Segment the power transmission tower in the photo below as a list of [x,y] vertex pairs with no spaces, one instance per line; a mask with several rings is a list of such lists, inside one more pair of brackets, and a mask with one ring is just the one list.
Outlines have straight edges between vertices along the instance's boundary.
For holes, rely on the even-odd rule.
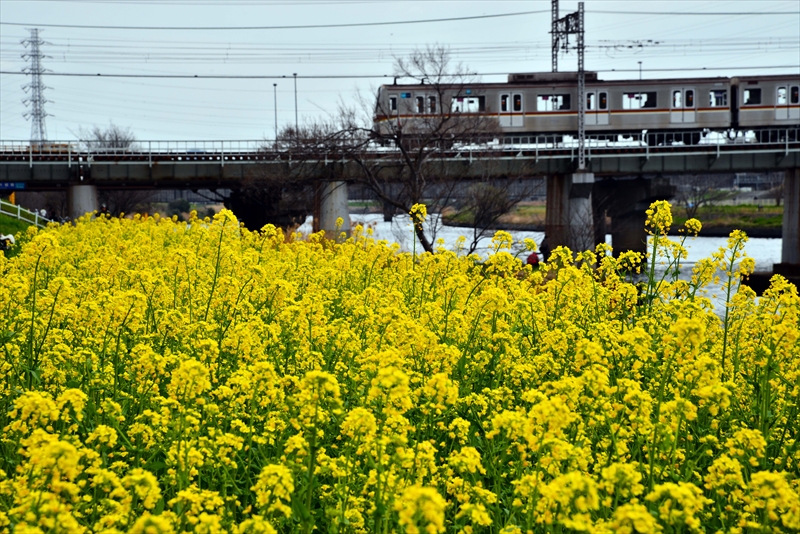
[[558,0],[553,0],[553,24],[552,28],[553,40],[553,71],[557,72],[557,57],[559,48],[569,52],[569,35],[577,35],[578,70],[578,167],[580,171],[585,170],[585,70],[584,59],[585,55],[584,30],[584,2],[578,2],[578,12],[569,14],[562,18],[556,18],[558,13]]
[[22,55],[23,60],[30,61],[30,65],[24,68],[23,72],[31,76],[30,82],[22,87],[25,92],[30,93],[29,97],[23,100],[24,105],[32,107],[30,111],[24,114],[26,119],[31,118],[31,144],[40,144],[45,141],[47,137],[45,119],[47,115],[43,105],[47,102],[44,96],[44,90],[48,88],[42,83],[42,74],[47,71],[42,67],[42,59],[46,57],[42,54],[40,46],[46,43],[39,37],[39,28],[31,28],[29,38],[21,41],[26,48],[30,47],[30,51]]

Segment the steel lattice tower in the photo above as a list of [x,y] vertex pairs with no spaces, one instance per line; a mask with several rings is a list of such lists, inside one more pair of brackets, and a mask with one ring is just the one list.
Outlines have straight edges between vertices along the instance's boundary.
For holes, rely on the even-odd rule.
[[558,18],[558,0],[553,0],[552,4],[553,64],[553,72],[557,72],[557,62],[559,50],[569,51],[569,35],[577,35],[578,69],[578,168],[581,171],[585,170],[585,97],[585,45],[584,2],[578,2],[578,11],[567,15],[562,18]]
[[559,35],[557,23],[559,19],[559,0],[552,0],[551,5],[552,18],[551,25],[551,33],[552,43],[551,52],[552,72],[558,72],[558,64],[559,42],[560,35]]
[[44,96],[44,91],[47,87],[42,83],[42,74],[47,71],[42,67],[42,59],[46,57],[41,52],[41,45],[46,43],[39,37],[39,28],[31,28],[30,37],[22,41],[23,46],[30,47],[29,51],[22,55],[23,59],[30,61],[30,65],[24,68],[23,72],[31,76],[30,82],[23,86],[24,92],[29,93],[29,97],[23,100],[24,104],[31,107],[30,111],[24,114],[26,119],[31,118],[31,144],[39,144],[47,139],[45,119],[47,115],[43,105],[47,102]]

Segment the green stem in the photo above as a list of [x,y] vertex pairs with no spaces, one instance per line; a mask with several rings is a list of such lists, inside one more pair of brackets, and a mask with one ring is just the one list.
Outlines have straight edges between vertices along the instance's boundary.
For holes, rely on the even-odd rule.
[[210,308],[217,282],[220,268],[221,245],[224,233],[224,228],[226,220],[224,220],[221,228],[220,229],[220,235],[218,243],[216,259],[215,266],[215,271],[209,296],[206,309],[203,320],[206,321]]

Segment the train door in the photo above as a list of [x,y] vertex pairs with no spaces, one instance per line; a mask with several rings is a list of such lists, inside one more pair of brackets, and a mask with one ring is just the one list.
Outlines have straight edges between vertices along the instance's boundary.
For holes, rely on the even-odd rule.
[[500,127],[523,127],[523,95],[520,93],[504,93],[500,94],[499,115]]
[[589,91],[586,93],[585,116],[587,126],[604,125],[609,125],[608,91]]
[[673,88],[671,94],[671,100],[670,123],[694,123],[696,119],[695,116],[696,111],[695,92],[693,88]]
[[800,118],[800,110],[797,106],[800,102],[800,86],[794,85],[795,86],[783,85],[776,88],[775,120],[780,120],[795,119]]

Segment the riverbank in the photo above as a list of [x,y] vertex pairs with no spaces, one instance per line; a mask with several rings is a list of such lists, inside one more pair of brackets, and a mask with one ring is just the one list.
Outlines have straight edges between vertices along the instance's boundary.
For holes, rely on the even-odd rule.
[[[743,230],[749,237],[770,238],[781,238],[783,206],[770,206],[741,205],[737,206],[714,206],[699,209],[695,217],[703,223],[703,229],[699,235],[707,237],[727,237],[734,229]],[[508,230],[545,232],[545,203],[527,203],[518,205],[512,212],[501,217],[489,230]],[[472,228],[470,214],[466,212],[453,212],[444,214],[443,223],[447,226],[462,228]],[[678,230],[682,228],[689,216],[675,214],[670,235],[680,235]],[[676,211],[684,211],[678,207]]]
[[6,235],[10,234],[15,236],[18,232],[25,231],[30,224],[10,216],[0,214],[0,234]]
[[[706,237],[728,237],[732,231],[736,229],[743,230],[749,237],[770,238],[782,238],[782,228],[770,228],[743,226],[717,226],[704,224],[700,235]],[[516,231],[528,231],[545,232],[545,225],[542,223],[529,224],[525,223],[503,223],[499,222],[489,229],[493,231],[499,230]],[[467,222],[459,222],[448,219],[444,219],[443,225],[459,228],[472,228],[471,224]],[[669,235],[676,236],[681,235],[678,231],[682,226],[674,226]]]

